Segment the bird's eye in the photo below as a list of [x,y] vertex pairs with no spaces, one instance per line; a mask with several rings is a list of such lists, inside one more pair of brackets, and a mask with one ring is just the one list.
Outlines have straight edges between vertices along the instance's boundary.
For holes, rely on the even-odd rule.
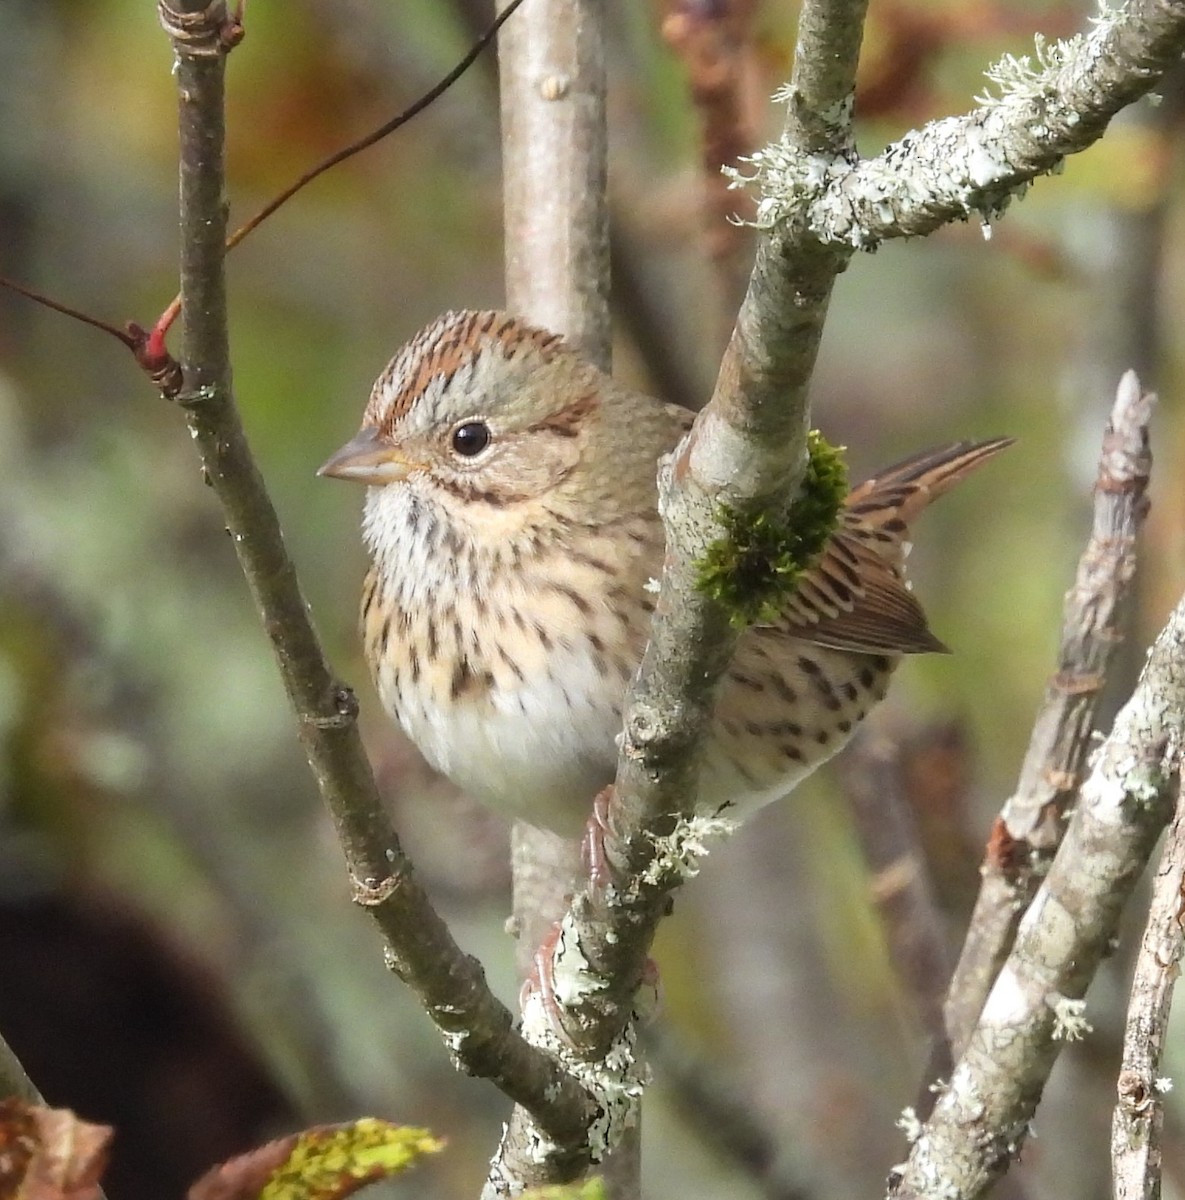
[[473,457],[482,452],[490,442],[491,434],[489,427],[483,421],[470,421],[462,424],[455,429],[452,435],[452,447],[458,454],[468,457]]

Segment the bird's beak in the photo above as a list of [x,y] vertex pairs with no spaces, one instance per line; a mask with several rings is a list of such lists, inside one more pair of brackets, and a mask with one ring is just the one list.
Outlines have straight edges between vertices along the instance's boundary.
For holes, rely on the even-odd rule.
[[397,448],[380,438],[375,427],[364,427],[359,433],[336,452],[317,471],[317,476],[329,476],[376,486],[402,481],[420,465],[404,457]]

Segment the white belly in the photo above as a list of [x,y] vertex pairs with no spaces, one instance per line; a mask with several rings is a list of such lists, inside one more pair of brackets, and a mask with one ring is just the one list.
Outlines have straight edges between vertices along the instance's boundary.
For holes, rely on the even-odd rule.
[[402,727],[430,764],[476,800],[505,815],[574,836],[580,834],[598,792],[612,782],[616,763],[616,741],[621,722],[619,707],[607,698],[605,685],[589,655],[557,647],[554,673],[513,687],[496,686],[461,703],[436,704],[434,695],[402,696],[397,704],[387,704],[396,711]]

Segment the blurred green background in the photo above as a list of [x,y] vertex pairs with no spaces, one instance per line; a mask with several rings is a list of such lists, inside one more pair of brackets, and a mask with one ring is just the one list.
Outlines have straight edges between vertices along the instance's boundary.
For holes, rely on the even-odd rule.
[[[180,414],[152,391],[114,340],[0,291],[0,1026],[51,1100],[120,1126],[111,1200],[177,1194],[202,1167],[279,1129],[367,1112],[431,1126],[451,1146],[410,1184],[423,1196],[474,1194],[508,1107],[490,1086],[455,1075],[426,1018],[382,965],[377,935],[350,903],[340,857],[301,756],[276,671]],[[849,448],[854,477],[930,443],[1009,432],[1019,444],[924,519],[911,562],[916,589],[953,656],[907,663],[876,722],[901,746],[952,938],[961,934],[990,820],[1009,792],[1055,652],[1060,606],[1089,527],[1089,492],[1104,421],[1120,371],[1133,365],[1160,394],[1151,518],[1117,697],[1125,692],[1183,580],[1179,343],[1184,308],[1177,85],[1120,118],[1101,144],[1037,186],[992,232],[962,225],[855,260],[837,287],[814,390],[817,425]],[[443,309],[501,302],[499,155],[493,59],[488,57],[421,118],[305,191],[229,258],[237,400],[335,665],[360,690],[368,744],[403,838],[441,909],[508,1002],[515,994],[505,827],[432,778],[377,708],[354,633],[361,574],[357,491],[313,478],[316,467],[355,430],[372,380],[401,342]],[[717,1151],[661,1054],[647,1124],[647,1195],[782,1195],[786,1177],[808,1179],[819,1196],[873,1195],[906,1146],[893,1121],[914,1096],[927,1048],[885,951],[838,772],[827,769],[712,856],[659,935],[667,1030],[747,1096],[781,1152],[770,1177],[755,1183]],[[175,292],[175,104],[169,49],[150,0],[5,0],[0,6],[0,271],[109,320],[150,322]],[[748,235],[721,269],[708,256],[697,126],[684,66],[662,38],[663,4],[609,4],[617,372],[637,385],[693,405],[709,394]],[[231,64],[228,107],[232,226],[310,164],[410,103],[453,64],[491,13],[478,0],[254,0]],[[990,60],[1081,24],[1077,6],[895,0],[873,4],[865,60],[861,149],[870,152],[918,121],[968,108]],[[1121,951],[1091,997],[1096,1035],[1062,1062],[1021,1171],[1033,1196],[1107,1196],[1106,1149],[1126,951]],[[762,99],[787,75],[796,6],[757,4],[743,58],[755,137],[776,132],[776,114]],[[1169,1168],[1184,1153],[1170,1113]]]

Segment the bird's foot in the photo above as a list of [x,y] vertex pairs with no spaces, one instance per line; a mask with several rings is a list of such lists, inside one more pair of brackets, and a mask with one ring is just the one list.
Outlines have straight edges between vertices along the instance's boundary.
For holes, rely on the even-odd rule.
[[547,1021],[553,1032],[566,1044],[572,1044],[564,1025],[562,1011],[556,996],[555,979],[555,957],[562,929],[562,921],[556,921],[542,940],[533,957],[530,970],[520,989],[519,1000],[520,1011],[526,1016],[532,1000],[537,997],[542,1006]]
[[605,836],[613,833],[609,820],[609,812],[614,793],[614,786],[610,784],[595,796],[591,814],[585,828],[581,846],[583,863],[588,872],[590,888],[600,891],[608,886],[612,878],[612,871],[605,848]]
[[[520,990],[519,1000],[520,1010],[526,1018],[529,1006],[536,998],[540,1004],[548,1025],[556,1037],[569,1048],[575,1044],[565,1025],[564,1009],[558,998],[556,982],[556,957],[563,928],[563,921],[556,921],[542,940],[533,958],[530,971]],[[659,969],[654,959],[648,956],[645,961],[635,994],[633,1008],[636,1019],[646,1024],[659,1010],[661,999],[661,985]]]

